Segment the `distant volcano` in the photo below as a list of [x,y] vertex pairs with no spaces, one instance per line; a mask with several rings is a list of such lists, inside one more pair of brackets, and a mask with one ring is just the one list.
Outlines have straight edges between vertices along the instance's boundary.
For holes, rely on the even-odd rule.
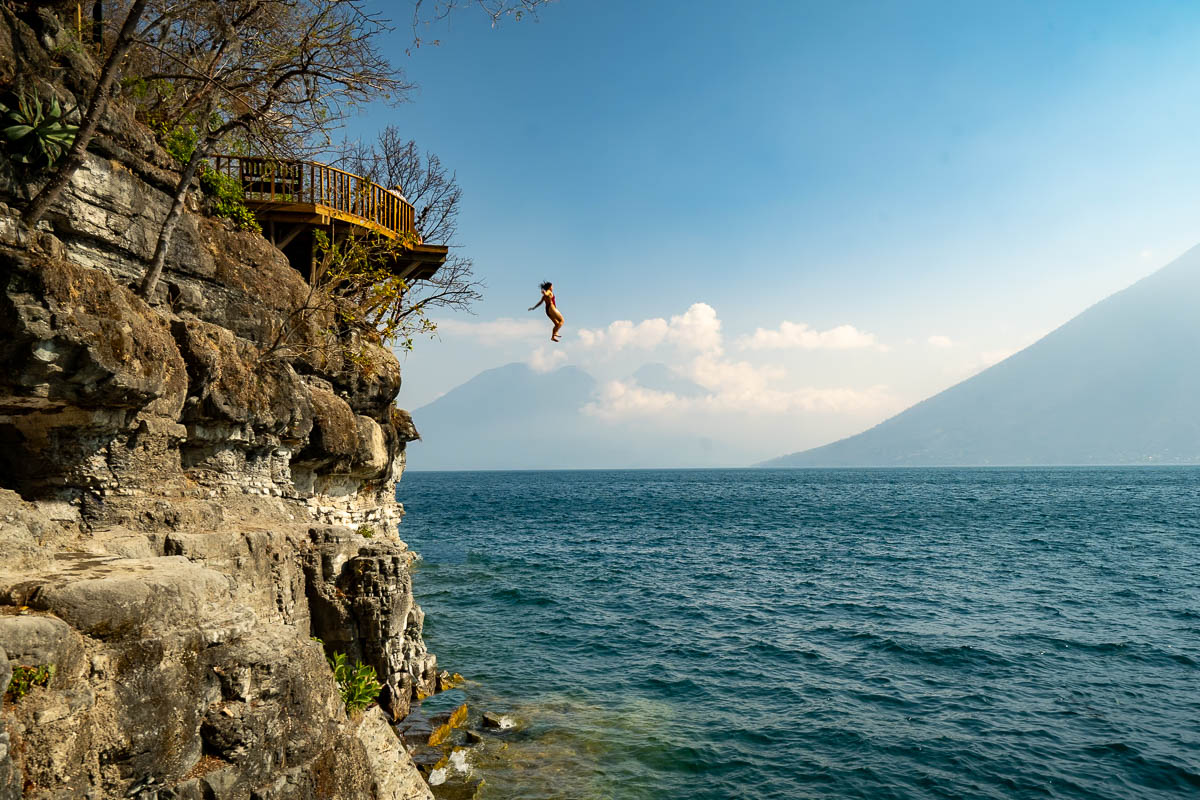
[[[654,422],[608,422],[587,413],[584,407],[595,398],[597,383],[592,376],[575,366],[566,366],[544,374],[517,362],[482,372],[431,403],[413,411],[413,420],[423,439],[409,445],[407,464],[414,470],[466,469],[545,469],[721,466],[750,460],[747,455],[713,440],[707,430],[688,435],[659,430]],[[634,376],[640,385],[685,396],[704,390],[670,374],[664,365],[643,366]]]
[[1152,275],[1102,301],[1019,353],[859,434],[821,447],[766,461],[760,466],[865,466],[1167,464],[1200,463],[1200,250],[1198,246]]

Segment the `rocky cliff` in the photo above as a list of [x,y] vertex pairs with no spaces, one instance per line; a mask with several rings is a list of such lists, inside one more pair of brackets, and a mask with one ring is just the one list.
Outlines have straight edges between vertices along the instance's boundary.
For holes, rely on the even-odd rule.
[[[65,196],[35,231],[22,228],[17,213],[33,185],[0,154],[0,686],[8,686],[13,667],[54,667],[46,685],[7,694],[0,712],[0,798],[392,798],[429,796],[385,719],[403,716],[413,699],[434,689],[435,661],[421,640],[423,616],[411,593],[410,553],[395,532],[403,509],[394,500],[406,443],[416,437],[410,418],[391,403],[400,385],[399,365],[385,348],[358,343],[351,359],[336,348],[271,348],[278,332],[309,291],[303,277],[259,234],[237,231],[204,213],[203,198],[194,196],[176,234],[159,291],[145,302],[135,294],[169,205],[173,163],[122,109],[114,107]],[[0,87],[21,84],[73,106],[95,73],[87,54],[45,8],[17,15],[0,5]],[[384,686],[379,707],[355,719],[346,713],[325,656],[336,651],[373,666]]]

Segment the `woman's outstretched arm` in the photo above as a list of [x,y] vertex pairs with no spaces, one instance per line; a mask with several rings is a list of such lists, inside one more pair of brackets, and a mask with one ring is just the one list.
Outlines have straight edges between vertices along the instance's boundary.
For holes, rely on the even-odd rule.
[[539,300],[538,303],[528,309],[528,310],[533,311],[545,302],[547,298],[544,293]]

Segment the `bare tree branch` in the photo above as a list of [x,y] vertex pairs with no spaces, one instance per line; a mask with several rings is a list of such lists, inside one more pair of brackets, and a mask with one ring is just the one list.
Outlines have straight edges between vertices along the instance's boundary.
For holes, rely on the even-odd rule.
[[381,185],[398,188],[415,210],[416,229],[423,240],[449,246],[452,252],[446,263],[428,280],[418,282],[405,290],[406,313],[413,314],[440,308],[465,311],[482,297],[483,284],[473,275],[473,260],[459,253],[458,222],[462,192],[454,173],[448,172],[436,154],[422,153],[414,140],[406,140],[395,126],[388,126],[375,143],[347,142],[342,144],[339,166]]
[[419,48],[422,44],[439,45],[439,40],[424,41],[421,36],[421,32],[446,19],[455,11],[465,8],[476,8],[484,13],[491,21],[493,28],[506,18],[511,18],[518,21],[527,16],[536,17],[539,10],[554,0],[412,0],[412,15],[411,26],[413,37],[411,49]]

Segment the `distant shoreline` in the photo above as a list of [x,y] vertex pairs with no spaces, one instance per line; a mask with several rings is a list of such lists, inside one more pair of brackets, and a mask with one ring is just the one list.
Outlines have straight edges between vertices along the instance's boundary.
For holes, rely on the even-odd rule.
[[995,470],[1124,469],[1193,468],[1200,467],[1200,462],[1182,462],[1176,463],[1060,464],[943,465],[879,465],[857,466],[799,466],[761,465],[718,467],[582,467],[560,468],[475,468],[421,469],[407,466],[404,474],[474,473],[491,472],[532,473],[547,472],[715,472],[757,470],[798,471],[822,471],[951,470]]

